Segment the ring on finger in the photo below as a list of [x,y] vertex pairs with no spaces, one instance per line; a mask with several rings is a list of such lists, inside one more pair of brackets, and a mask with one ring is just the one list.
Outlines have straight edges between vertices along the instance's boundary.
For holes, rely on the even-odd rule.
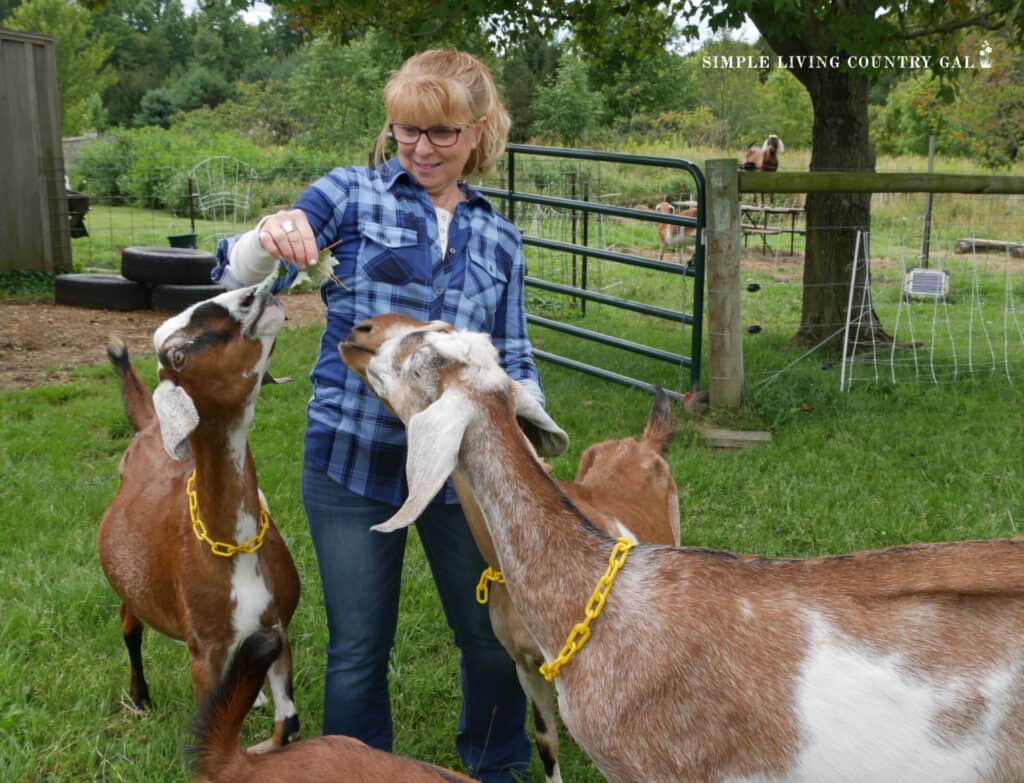
[[283,229],[286,233],[291,233],[298,230],[293,221],[292,220],[284,220],[281,225]]

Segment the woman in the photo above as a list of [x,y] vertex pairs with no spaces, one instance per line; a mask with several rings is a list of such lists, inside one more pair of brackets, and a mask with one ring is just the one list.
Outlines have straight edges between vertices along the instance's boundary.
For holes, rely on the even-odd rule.
[[[314,368],[305,442],[302,492],[323,586],[329,631],[325,693],[324,732],[351,735],[387,751],[393,743],[386,668],[396,626],[404,534],[372,533],[369,527],[393,515],[404,499],[405,437],[403,427],[340,362],[337,345],[362,318],[396,311],[421,320],[443,319],[460,328],[490,332],[508,373],[544,402],[527,335],[523,296],[524,267],[520,234],[479,194],[459,179],[491,170],[504,148],[509,121],[488,68],[473,56],[450,50],[431,50],[412,57],[391,77],[383,93],[388,118],[376,144],[378,162],[389,139],[397,144],[397,157],[371,170],[360,167],[336,169],[312,185],[290,210],[264,218],[254,230],[221,246],[216,276],[228,285],[252,284],[273,273],[279,258],[290,263],[292,272],[316,264],[319,249],[335,243],[335,277],[322,285],[328,320]],[[486,783],[503,783],[526,773],[530,750],[524,727],[525,702],[510,659],[493,636],[486,609],[475,602],[475,583],[485,564],[473,542],[453,490],[448,485],[416,525],[460,654],[463,701],[456,742],[466,769]]]

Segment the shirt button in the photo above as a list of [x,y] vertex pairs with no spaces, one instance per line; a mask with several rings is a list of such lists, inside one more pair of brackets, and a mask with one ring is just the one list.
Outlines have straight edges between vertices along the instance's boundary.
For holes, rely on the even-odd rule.
[[456,253],[456,249],[454,248],[449,248],[448,253],[449,255],[454,256]]
[[435,287],[435,293],[439,295],[443,294],[445,289],[441,287],[437,287],[436,289]]

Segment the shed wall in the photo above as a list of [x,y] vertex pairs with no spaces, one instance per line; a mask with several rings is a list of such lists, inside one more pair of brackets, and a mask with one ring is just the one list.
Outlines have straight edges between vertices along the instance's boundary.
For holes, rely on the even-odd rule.
[[0,192],[0,273],[18,271],[69,272],[72,264],[61,142],[61,116],[57,83],[56,57],[52,38],[0,28]]

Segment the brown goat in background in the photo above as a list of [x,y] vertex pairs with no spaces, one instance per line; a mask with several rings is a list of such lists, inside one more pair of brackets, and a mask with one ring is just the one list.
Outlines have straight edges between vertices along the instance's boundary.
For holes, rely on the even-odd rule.
[[780,137],[771,133],[760,147],[752,143],[745,152],[745,158],[742,168],[746,170],[772,172],[778,169],[778,154],[784,151],[785,147]]

